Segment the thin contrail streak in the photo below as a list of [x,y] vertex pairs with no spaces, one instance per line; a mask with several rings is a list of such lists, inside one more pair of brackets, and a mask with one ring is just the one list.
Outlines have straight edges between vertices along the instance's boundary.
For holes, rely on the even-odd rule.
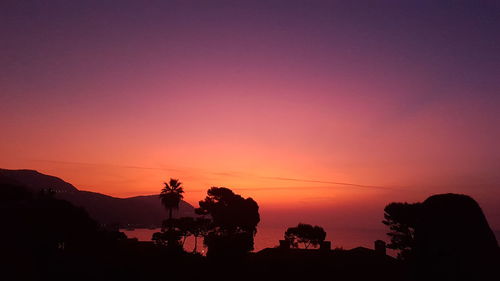
[[302,179],[295,178],[275,177],[261,177],[261,178],[278,180],[287,181],[303,182],[316,183],[328,184],[339,185],[349,186],[363,188],[387,189],[394,189],[394,188],[383,186],[366,185],[351,183],[342,182],[330,181],[322,181],[318,180]]
[[[348,187],[376,189],[393,190],[397,188],[384,186],[366,185],[346,182],[328,181],[307,179],[293,178],[282,177],[268,176],[263,176],[248,174],[240,174],[233,172],[221,172],[215,173],[213,172],[210,174],[222,176],[242,177],[257,178],[284,181],[302,182],[307,183],[315,183],[335,185],[339,185]],[[37,159],[33,161],[66,164],[80,165],[103,166],[114,167],[132,169],[155,170],[170,171],[181,172],[181,170],[171,168],[151,167],[129,165],[107,164],[96,163],[80,162],[65,161],[53,160],[43,160]]]

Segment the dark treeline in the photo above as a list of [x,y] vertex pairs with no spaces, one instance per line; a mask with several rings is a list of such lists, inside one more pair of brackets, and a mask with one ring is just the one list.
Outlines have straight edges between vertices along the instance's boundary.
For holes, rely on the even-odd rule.
[[[285,230],[278,247],[254,253],[254,240],[260,220],[258,204],[251,198],[245,198],[224,187],[211,187],[196,210],[197,217],[173,217],[171,212],[177,208],[185,190],[179,180],[171,179],[160,192],[159,199],[167,210],[161,231],[154,234],[151,242],[130,239],[116,229],[105,228],[87,215],[86,210],[74,206],[69,202],[55,198],[51,191],[30,192],[27,188],[11,183],[5,183],[0,185],[1,253],[1,276],[6,280],[252,280],[263,279],[286,280],[496,280],[500,263],[498,244],[479,205],[471,198],[465,195],[449,194],[435,195],[420,203],[391,203],[386,206],[383,223],[390,228],[388,248],[397,250],[397,259],[386,255],[384,241],[376,241],[374,250],[361,247],[349,250],[337,248],[332,250],[323,227],[300,223]],[[185,252],[183,245],[187,236],[193,236],[196,240],[194,249]],[[202,246],[207,248],[206,256],[200,253]]]

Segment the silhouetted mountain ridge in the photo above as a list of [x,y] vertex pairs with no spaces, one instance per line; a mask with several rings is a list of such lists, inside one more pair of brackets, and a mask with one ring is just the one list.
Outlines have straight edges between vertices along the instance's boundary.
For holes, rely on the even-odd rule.
[[[85,208],[91,217],[103,224],[118,224],[122,226],[145,227],[158,227],[167,216],[167,212],[160,202],[158,195],[139,196],[126,198],[118,198],[99,193],[79,190],[71,184],[57,177],[46,175],[34,170],[14,170],[0,169],[0,184],[3,183],[15,184],[26,187],[29,191],[36,193],[44,189],[51,189],[55,192],[55,196],[68,201],[77,206]],[[194,212],[194,207],[185,201],[180,201],[179,210],[174,211],[174,217],[185,216],[196,216]]]
[[16,170],[0,169],[0,183],[8,183],[20,185],[25,187],[32,192],[39,192],[40,190],[49,188],[57,193],[64,192],[75,192],[79,190],[71,184],[57,177],[43,174],[35,170],[30,170],[26,169]]

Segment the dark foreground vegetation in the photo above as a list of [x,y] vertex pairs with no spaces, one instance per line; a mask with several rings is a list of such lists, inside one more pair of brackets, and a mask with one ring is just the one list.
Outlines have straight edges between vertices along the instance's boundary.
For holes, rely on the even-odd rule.
[[[375,241],[375,250],[359,247],[351,250],[331,249],[323,228],[302,223],[287,229],[278,247],[253,252],[253,241],[260,220],[258,204],[251,198],[245,198],[224,187],[212,187],[196,209],[197,217],[177,218],[172,215],[182,198],[184,190],[180,181],[171,178],[158,197],[166,209],[162,230],[153,235],[153,242],[143,242],[128,238],[116,229],[105,227],[90,217],[85,210],[55,197],[51,188],[34,192],[14,182],[0,181],[1,259],[1,280],[265,280],[498,280],[500,264],[498,244],[478,204],[467,195],[449,194],[434,195],[421,203],[390,203],[385,209],[385,223],[389,228],[390,242],[387,247],[398,251],[398,259],[385,255],[385,241]],[[185,252],[181,244],[189,234],[199,239],[208,249],[206,256],[198,253],[196,246],[193,252]]]

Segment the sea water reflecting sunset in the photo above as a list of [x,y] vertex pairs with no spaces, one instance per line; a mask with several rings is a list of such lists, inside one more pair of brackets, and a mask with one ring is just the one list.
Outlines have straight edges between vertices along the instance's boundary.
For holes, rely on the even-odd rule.
[[[355,248],[353,247],[361,246],[369,248],[373,248],[373,242],[378,239],[386,240],[385,230],[383,228],[377,229],[353,229],[338,229],[334,230],[328,228],[324,230],[328,233],[326,239],[332,242],[332,248],[341,247],[345,249]],[[268,227],[264,226],[259,228],[255,238],[255,251],[259,251],[265,248],[271,248],[276,246],[280,243],[278,241],[283,238],[284,233],[286,229],[274,227]],[[141,229],[129,230],[121,229],[129,238],[136,238],[141,241],[150,241],[153,233],[160,231],[159,227],[156,229]],[[187,237],[184,247],[186,251],[191,251],[194,247],[194,237]],[[199,250],[201,250],[202,244],[202,238],[199,238],[198,242]]]

